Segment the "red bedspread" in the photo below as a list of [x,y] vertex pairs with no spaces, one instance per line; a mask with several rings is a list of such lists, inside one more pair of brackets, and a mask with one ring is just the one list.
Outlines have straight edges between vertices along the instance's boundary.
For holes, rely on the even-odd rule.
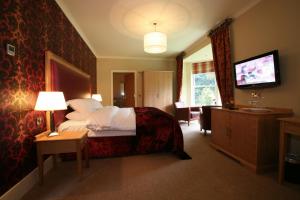
[[135,107],[136,119],[136,128],[137,138],[136,153],[149,153],[166,151],[175,153],[184,159],[190,157],[183,151],[183,137],[182,132],[177,120],[172,116],[167,113],[160,110],[156,108],[150,107]]
[[[96,158],[106,157],[121,156],[139,154],[153,153],[160,152],[172,152],[179,156],[182,159],[190,159],[190,157],[184,152],[183,147],[183,137],[182,132],[177,120],[172,116],[156,108],[150,107],[135,107],[136,119],[136,136],[125,136],[107,137],[89,138],[88,142],[89,148],[89,156]],[[70,156],[64,157],[66,158]]]

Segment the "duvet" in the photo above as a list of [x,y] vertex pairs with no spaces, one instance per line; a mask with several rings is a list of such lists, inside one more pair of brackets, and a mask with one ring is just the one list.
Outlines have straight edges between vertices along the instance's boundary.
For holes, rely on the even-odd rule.
[[145,153],[166,151],[173,152],[179,156],[183,159],[191,158],[183,151],[183,137],[182,132],[177,120],[172,116],[167,113],[160,110],[156,108],[150,107],[135,107],[136,121],[136,132],[137,136],[136,153]]
[[136,130],[136,119],[135,112],[133,108],[121,108],[114,106],[107,106],[102,108],[101,108],[94,112],[90,114],[87,120],[87,128],[93,130],[93,131],[110,130]]
[[103,110],[95,113],[89,118],[87,127],[93,131],[104,130],[136,130],[136,136],[123,136],[105,137],[89,138],[88,142],[89,146],[89,157],[108,157],[129,155],[154,153],[161,152],[172,152],[179,156],[182,159],[190,159],[189,155],[184,152],[183,137],[182,132],[177,120],[172,116],[156,108],[150,107],[120,108],[116,107],[108,107]]

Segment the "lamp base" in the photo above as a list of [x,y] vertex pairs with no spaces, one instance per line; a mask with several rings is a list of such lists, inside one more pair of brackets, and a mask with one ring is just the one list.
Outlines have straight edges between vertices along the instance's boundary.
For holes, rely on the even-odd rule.
[[58,136],[59,135],[58,132],[52,132],[48,134],[48,137]]

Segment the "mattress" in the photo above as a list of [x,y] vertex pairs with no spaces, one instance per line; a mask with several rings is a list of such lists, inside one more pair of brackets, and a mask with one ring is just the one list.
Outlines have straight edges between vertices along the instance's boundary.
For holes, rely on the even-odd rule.
[[109,130],[93,131],[87,128],[86,127],[87,123],[86,121],[68,120],[59,125],[58,130],[58,131],[62,132],[63,131],[80,131],[87,130],[88,132],[88,137],[92,138],[95,137],[106,137],[125,136],[136,136],[136,131],[134,130]]

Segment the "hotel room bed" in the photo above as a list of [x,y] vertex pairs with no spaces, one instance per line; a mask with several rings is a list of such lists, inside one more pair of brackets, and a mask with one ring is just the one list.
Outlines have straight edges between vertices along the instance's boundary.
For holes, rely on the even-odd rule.
[[[161,152],[172,152],[179,156],[182,160],[191,158],[183,151],[183,137],[181,129],[177,121],[170,115],[156,108],[148,107],[134,107],[136,125],[135,130],[109,130],[93,131],[89,130],[89,137],[88,141],[90,157],[105,157],[152,153]],[[83,98],[88,98],[91,96],[89,75],[79,70],[51,52],[46,52],[46,90],[51,91],[63,91],[66,99],[67,100]],[[71,126],[69,125],[75,122],[66,121],[66,111],[59,111],[54,113],[54,120],[57,127],[61,124],[63,126],[69,123],[68,127],[86,128],[84,122],[75,124],[75,126]]]
[[89,153],[90,157],[106,157],[149,153],[162,152],[173,152],[183,159],[188,158],[188,157],[183,150],[183,138],[181,130],[177,121],[170,115],[156,108],[148,107],[135,107],[136,125],[136,130],[106,130],[94,131],[87,128],[87,121],[80,121],[68,120],[64,122],[59,126],[59,130],[64,131],[73,130],[71,131],[82,130],[88,130]]

